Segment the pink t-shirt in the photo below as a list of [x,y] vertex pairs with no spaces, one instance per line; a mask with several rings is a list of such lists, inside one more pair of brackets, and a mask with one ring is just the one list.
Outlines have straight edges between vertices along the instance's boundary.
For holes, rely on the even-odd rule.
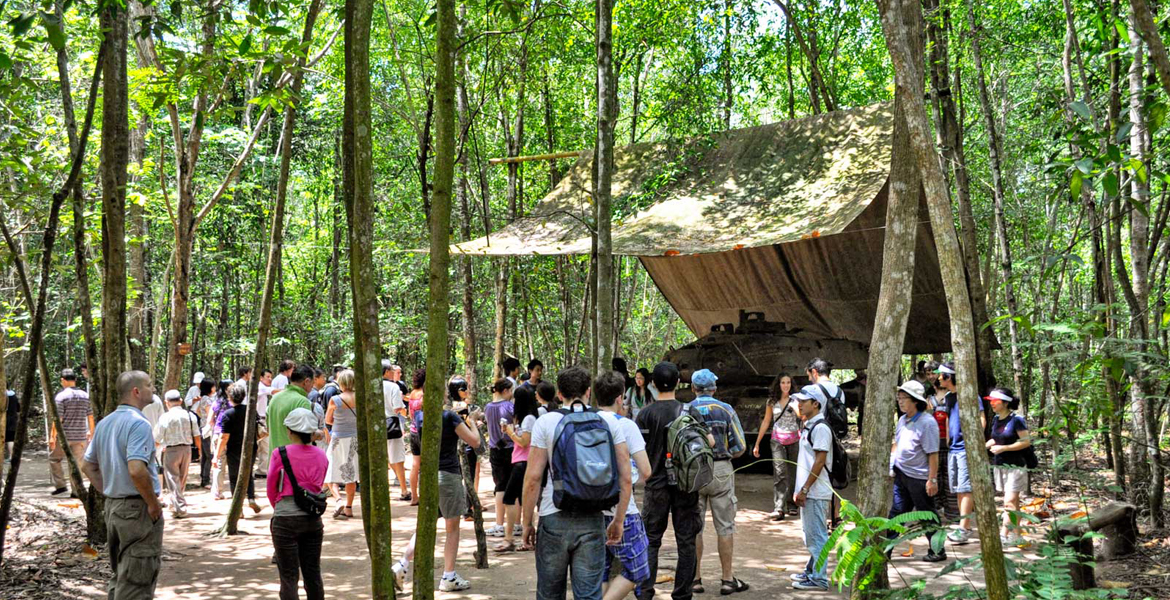
[[[513,445],[512,464],[529,461],[530,447],[517,443]],[[517,435],[521,435],[526,432],[531,434],[536,422],[536,417],[533,415],[528,415],[523,420],[517,431]]]
[[[301,487],[313,493],[320,493],[328,466],[328,459],[323,450],[314,446],[297,444],[291,444],[284,447],[298,483]],[[291,481],[285,472],[278,448],[272,451],[267,480],[267,496],[271,506],[275,506],[281,498],[292,496],[293,492]]]

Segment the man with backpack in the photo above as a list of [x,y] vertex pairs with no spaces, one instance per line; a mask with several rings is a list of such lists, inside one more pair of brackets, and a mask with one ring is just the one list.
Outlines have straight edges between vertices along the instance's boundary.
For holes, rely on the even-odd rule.
[[714,463],[712,481],[699,490],[700,512],[700,532],[696,539],[696,579],[691,589],[696,593],[704,592],[701,577],[701,565],[703,550],[702,530],[705,526],[707,506],[710,506],[717,537],[717,543],[721,569],[721,596],[749,590],[751,586],[734,576],[733,566],[735,521],[737,510],[737,499],[735,493],[735,473],[731,460],[742,455],[747,447],[741,424],[735,409],[728,404],[712,397],[716,390],[717,375],[707,369],[701,369],[691,375],[691,384],[696,397],[692,404],[700,413],[715,440],[713,451]]
[[794,589],[824,591],[828,590],[827,563],[817,565],[821,552],[827,542],[829,533],[826,524],[826,517],[833,494],[827,475],[826,465],[832,464],[834,449],[834,435],[824,417],[820,399],[803,391],[792,395],[791,399],[797,401],[799,413],[805,424],[800,433],[794,501],[800,508],[804,540],[810,556],[802,572],[792,575]]
[[[848,419],[844,391],[829,378],[833,365],[824,359],[818,357],[811,360],[806,367],[806,374],[811,383],[801,388],[803,393],[817,398],[821,406],[821,413],[825,419],[836,440],[843,441],[848,437]],[[840,521],[839,513],[840,507],[837,499],[834,495],[830,501],[830,509],[829,516],[834,528],[838,526]],[[840,489],[844,489],[847,485],[847,481]]]
[[[647,586],[643,591],[642,600],[652,599],[658,568],[658,557],[669,516],[674,529],[678,555],[672,600],[688,600],[692,598],[696,564],[696,538],[700,533],[702,521],[699,509],[699,489],[712,480],[714,440],[703,423],[701,414],[695,407],[679,403],[674,396],[679,379],[679,370],[673,363],[664,361],[655,366],[651,377],[659,393],[657,401],[646,406],[639,412],[636,422],[644,437],[652,472],[645,485],[643,518],[649,542],[648,560],[650,571]],[[707,444],[693,443],[696,435]],[[687,440],[689,435],[692,443],[676,444],[680,440]]]
[[[546,413],[538,419],[533,429],[523,493],[523,542],[536,547],[537,585],[536,599],[541,600],[563,600],[566,596],[567,576],[570,572],[575,600],[601,600],[606,543],[618,545],[622,538],[625,515],[631,494],[630,457],[625,437],[614,413],[598,411],[589,407],[590,375],[584,368],[574,367],[558,373],[557,386],[564,408]],[[533,514],[539,502],[539,532],[533,526]],[[602,511],[612,508],[614,515],[608,522]]]

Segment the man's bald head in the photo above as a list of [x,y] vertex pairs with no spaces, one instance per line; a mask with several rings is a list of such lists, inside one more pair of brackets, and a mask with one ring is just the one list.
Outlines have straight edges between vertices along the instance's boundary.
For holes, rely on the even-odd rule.
[[140,409],[152,403],[152,387],[149,375],[142,371],[136,370],[121,372],[116,384],[116,389],[120,403],[132,405]]

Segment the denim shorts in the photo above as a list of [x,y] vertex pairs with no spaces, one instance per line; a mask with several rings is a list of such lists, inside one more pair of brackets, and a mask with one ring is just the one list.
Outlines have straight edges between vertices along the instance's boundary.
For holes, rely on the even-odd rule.
[[[634,583],[641,583],[649,579],[648,548],[648,539],[640,514],[626,514],[623,523],[623,535],[620,543],[613,546],[606,546],[607,560],[607,566],[616,558],[620,563],[622,568],[621,576]],[[603,572],[603,581],[608,581],[610,570],[608,566]]]
[[951,493],[971,493],[972,487],[968,467],[967,453],[965,451],[953,451],[949,453],[947,467],[949,488]]

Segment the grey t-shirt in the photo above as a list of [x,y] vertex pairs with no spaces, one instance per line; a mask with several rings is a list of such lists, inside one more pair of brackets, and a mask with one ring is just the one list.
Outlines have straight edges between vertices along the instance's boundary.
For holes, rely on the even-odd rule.
[[929,455],[939,451],[939,437],[937,421],[928,413],[918,411],[912,419],[905,415],[899,418],[895,434],[895,446],[891,454],[891,469],[896,467],[912,479],[926,480],[929,476]]

